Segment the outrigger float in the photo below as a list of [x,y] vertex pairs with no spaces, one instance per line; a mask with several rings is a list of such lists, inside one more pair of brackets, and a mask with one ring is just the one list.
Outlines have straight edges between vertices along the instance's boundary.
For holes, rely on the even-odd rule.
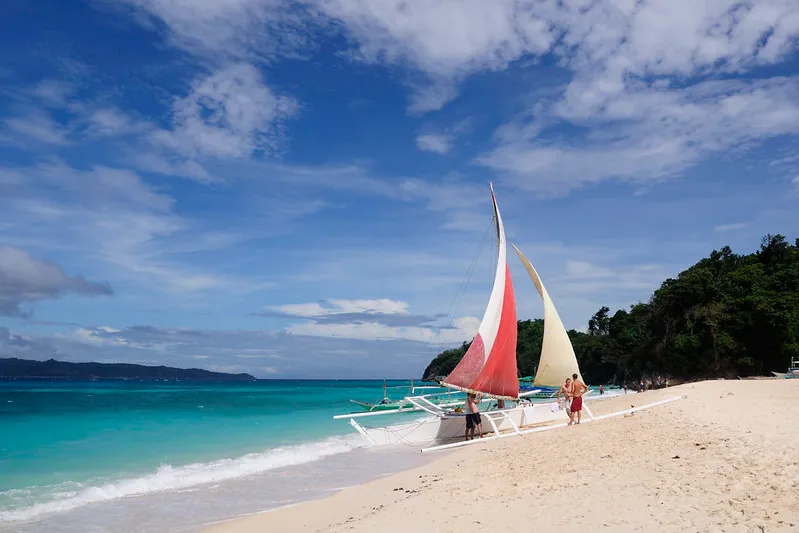
[[[517,336],[516,304],[510,270],[506,261],[507,241],[493,188],[490,185],[498,250],[496,270],[490,297],[477,333],[462,360],[440,384],[456,394],[474,393],[482,396],[482,403],[497,400],[499,405],[509,402],[511,406],[480,410],[484,428],[490,434],[483,439],[465,440],[465,413],[456,408],[464,405],[464,399],[442,401],[437,394],[407,396],[395,410],[335,415],[337,419],[348,418],[351,426],[373,446],[403,444],[423,446],[423,452],[447,449],[498,438],[517,436],[564,427],[568,421],[565,402],[560,403],[552,397],[552,390],[557,391],[567,378],[575,374],[582,380],[580,370],[568,334],[538,273],[516,245],[512,245],[544,304],[544,335],[538,368],[532,383],[533,389],[520,393],[516,356]],[[424,412],[427,416],[407,423],[377,427],[369,427],[358,422],[357,417],[396,414],[404,412]],[[587,404],[597,397],[586,397],[583,406],[587,422],[623,415],[678,400],[677,397],[605,415],[594,417]]]
[[[369,412],[378,412],[398,410],[412,410],[414,406],[404,398],[401,400],[392,400],[388,395],[388,389],[403,389],[407,388],[413,396],[417,390],[432,389],[441,389],[441,385],[427,385],[415,386],[413,380],[410,380],[410,387],[399,386],[395,387],[388,387],[384,379],[383,388],[383,398],[379,401],[371,403],[352,399],[349,401]],[[457,405],[457,403],[449,402],[445,402],[452,405]],[[437,395],[427,395],[431,397],[437,397]],[[438,403],[446,400],[440,400]]]

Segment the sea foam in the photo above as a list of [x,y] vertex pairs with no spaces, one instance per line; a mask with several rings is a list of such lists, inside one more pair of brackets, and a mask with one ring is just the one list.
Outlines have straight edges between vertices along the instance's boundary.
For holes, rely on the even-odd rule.
[[75,491],[64,492],[56,487],[50,493],[50,500],[15,509],[0,511],[0,522],[9,522],[29,520],[48,514],[69,511],[89,504],[164,491],[177,491],[261,473],[271,470],[316,461],[329,456],[345,453],[367,445],[359,436],[342,436],[309,443],[276,448],[231,459],[225,459],[204,463],[195,463],[177,467],[167,464],[162,465],[152,474],[88,486]]

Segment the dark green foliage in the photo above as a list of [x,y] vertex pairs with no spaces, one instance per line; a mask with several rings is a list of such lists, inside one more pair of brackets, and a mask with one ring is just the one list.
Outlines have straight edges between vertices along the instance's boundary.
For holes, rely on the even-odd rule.
[[423,374],[423,381],[439,381],[448,375],[462,358],[471,344],[471,342],[464,342],[461,347],[444,351],[436,356],[427,367]]
[[134,364],[114,363],[73,363],[53,360],[43,361],[28,360],[16,358],[0,358],[0,378],[103,379],[155,379],[221,381],[256,381],[254,377],[248,374],[228,374],[199,369],[184,369],[161,366],[147,366]]
[[[742,256],[734,254],[728,246],[716,251],[671,279],[667,279],[646,303],[640,303],[611,315],[609,308],[603,307],[588,321],[588,334],[571,330],[569,334],[584,377],[590,383],[620,383],[654,375],[668,376],[677,380],[767,374],[772,370],[784,372],[792,357],[799,358],[799,239],[792,245],[781,235],[766,235],[758,252]],[[538,360],[543,332],[543,320],[519,321],[517,357],[520,375],[533,375]],[[457,364],[465,349],[450,350],[447,358],[438,357],[437,376],[444,376]]]

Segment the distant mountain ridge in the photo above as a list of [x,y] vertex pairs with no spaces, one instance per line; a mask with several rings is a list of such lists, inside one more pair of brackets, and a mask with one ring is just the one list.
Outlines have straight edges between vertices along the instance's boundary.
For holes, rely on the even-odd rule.
[[185,369],[163,366],[151,366],[123,363],[99,363],[95,362],[77,363],[58,361],[52,359],[45,361],[29,360],[17,358],[0,358],[0,378],[52,378],[87,379],[158,379],[224,381],[257,381],[255,377],[246,373],[234,374],[216,372],[200,369]]

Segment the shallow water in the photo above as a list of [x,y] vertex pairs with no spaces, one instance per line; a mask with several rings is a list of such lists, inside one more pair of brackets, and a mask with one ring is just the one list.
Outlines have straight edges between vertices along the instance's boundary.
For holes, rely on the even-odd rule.
[[[231,516],[277,507],[325,495],[337,489],[419,464],[423,460],[417,449],[399,448],[369,451],[345,420],[333,420],[331,415],[354,410],[350,398],[369,401],[382,397],[382,381],[274,381],[236,384],[123,382],[0,381],[0,531],[105,531],[113,524],[125,531],[176,531]],[[396,390],[397,398],[408,391]],[[413,415],[396,415],[398,420]]]

